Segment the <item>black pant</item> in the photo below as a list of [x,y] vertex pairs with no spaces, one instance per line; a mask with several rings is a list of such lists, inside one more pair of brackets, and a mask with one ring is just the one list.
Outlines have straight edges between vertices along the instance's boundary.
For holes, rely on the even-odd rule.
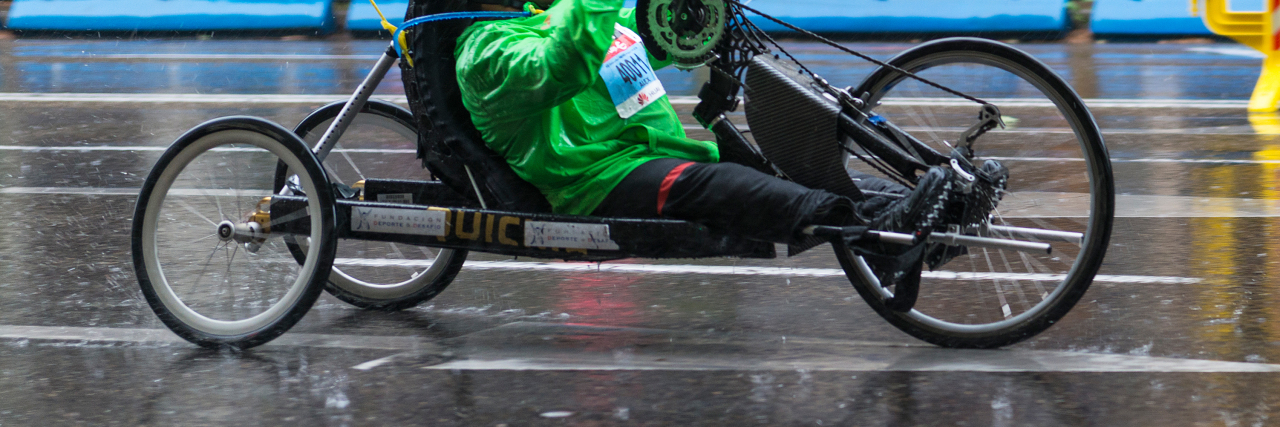
[[750,238],[780,243],[793,243],[797,241],[797,231],[810,224],[846,225],[855,223],[853,200],[821,190],[815,190],[733,163],[699,163],[678,159],[658,159],[643,164],[628,175],[605,199],[593,213],[598,216],[640,218],[672,218],[695,222]]

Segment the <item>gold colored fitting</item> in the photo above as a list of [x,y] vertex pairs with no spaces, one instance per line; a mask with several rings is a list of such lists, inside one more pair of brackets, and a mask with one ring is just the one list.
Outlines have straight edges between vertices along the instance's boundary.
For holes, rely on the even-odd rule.
[[365,201],[364,196],[365,180],[362,179],[351,185],[351,188],[359,190],[358,197],[358,201]]
[[[255,212],[250,215],[247,221],[250,222],[255,222],[259,224],[261,230],[264,234],[270,232],[270,228],[271,218],[269,210],[269,205],[272,198],[268,196],[261,199],[255,206]],[[268,209],[263,209],[264,205],[268,207]]]

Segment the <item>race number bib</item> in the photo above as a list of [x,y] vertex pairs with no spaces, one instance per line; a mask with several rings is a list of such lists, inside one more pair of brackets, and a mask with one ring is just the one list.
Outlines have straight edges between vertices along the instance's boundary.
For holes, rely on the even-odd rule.
[[600,74],[608,89],[611,98],[620,117],[627,119],[665,94],[665,90],[649,63],[643,43],[636,33],[619,24],[615,24],[614,40],[607,52]]

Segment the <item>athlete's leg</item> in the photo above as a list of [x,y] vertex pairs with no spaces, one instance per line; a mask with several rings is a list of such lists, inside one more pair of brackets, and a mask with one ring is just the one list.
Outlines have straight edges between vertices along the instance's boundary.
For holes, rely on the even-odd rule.
[[646,218],[664,217],[694,221],[756,239],[784,243],[794,242],[798,229],[811,224],[840,225],[857,224],[857,219],[853,216],[854,201],[825,191],[810,189],[795,183],[770,176],[747,167],[731,163],[698,163],[675,159],[660,159],[646,163],[635,170],[617,186],[595,211],[595,215]]

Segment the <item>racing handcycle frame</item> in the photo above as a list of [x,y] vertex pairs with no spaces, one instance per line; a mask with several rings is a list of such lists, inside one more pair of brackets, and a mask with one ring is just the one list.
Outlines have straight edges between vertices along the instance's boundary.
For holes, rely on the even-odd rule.
[[[750,240],[687,221],[660,219],[605,218],[490,209],[477,186],[475,194],[465,195],[439,181],[368,179],[354,189],[329,182],[322,164],[359,113],[376,109],[411,121],[413,113],[390,103],[369,98],[400,56],[393,41],[348,100],[317,109],[304,123],[333,119],[317,143],[310,147],[297,135],[263,119],[241,116],[220,118],[201,124],[178,139],[145,183],[134,219],[134,261],[148,303],[168,326],[184,338],[205,346],[253,347],[279,336],[301,317],[326,285],[334,292],[328,278],[338,239],[390,242],[450,249],[462,253],[473,251],[522,257],[584,261],[605,261],[625,258],[776,257],[774,244]],[[830,242],[848,279],[877,312],[903,330],[938,345],[957,347],[997,347],[1024,339],[1055,323],[1081,297],[1099,268],[1109,237],[1115,202],[1109,162],[1090,161],[1093,200],[1088,233],[994,225],[984,221],[978,228],[954,225],[921,236],[855,227],[810,226],[803,232],[822,242]],[[168,159],[179,157],[190,142],[223,131],[255,132],[286,147],[278,169],[273,196],[263,201],[260,211],[240,222],[220,223],[219,237],[250,248],[275,234],[283,236],[297,252],[299,263],[311,268],[303,294],[277,318],[259,329],[230,333],[206,332],[175,311],[174,296],[156,276],[159,270],[148,233],[148,207],[165,197],[152,191]],[[942,333],[928,330],[930,317],[912,319],[914,296],[906,285],[882,286],[882,277],[863,257],[869,248],[889,246],[911,247],[924,244],[1048,253],[1053,241],[1094,247],[1068,279],[1079,283],[1060,288],[1043,301],[1053,313],[1026,319],[1010,318],[1001,325],[941,325]],[[999,110],[992,104],[983,105],[978,119],[952,153],[942,153],[869,111],[879,103],[869,97],[876,82],[901,78],[901,68],[916,58],[957,49],[994,50],[1044,70],[1049,68],[1008,45],[977,39],[949,39],[928,43],[906,51],[867,78],[859,88],[837,89],[818,79],[814,93],[827,98],[839,111],[838,130],[841,140],[850,141],[907,177],[936,164],[952,167],[963,177],[973,166],[963,167],[966,151],[986,131],[1000,125]],[[741,102],[742,83],[726,73],[713,73],[700,94],[694,117],[715,135],[724,159],[785,176],[727,117]],[[1096,142],[1084,148],[1098,158],[1106,159],[1100,133],[1084,105],[1066,83],[1054,75],[1048,81],[1053,93],[1071,95],[1060,106],[1088,119],[1075,131]],[[361,217],[371,212],[399,212],[414,218],[436,218],[427,232],[370,228]],[[325,185],[303,186],[287,178],[304,172]],[[309,233],[325,237],[301,245],[288,236]],[[572,236],[575,243],[561,245],[545,239],[548,235]],[[471,168],[464,168],[467,175],[451,177],[478,186]],[[310,264],[302,262],[312,248],[317,254]],[[378,201],[392,193],[394,202]]]

